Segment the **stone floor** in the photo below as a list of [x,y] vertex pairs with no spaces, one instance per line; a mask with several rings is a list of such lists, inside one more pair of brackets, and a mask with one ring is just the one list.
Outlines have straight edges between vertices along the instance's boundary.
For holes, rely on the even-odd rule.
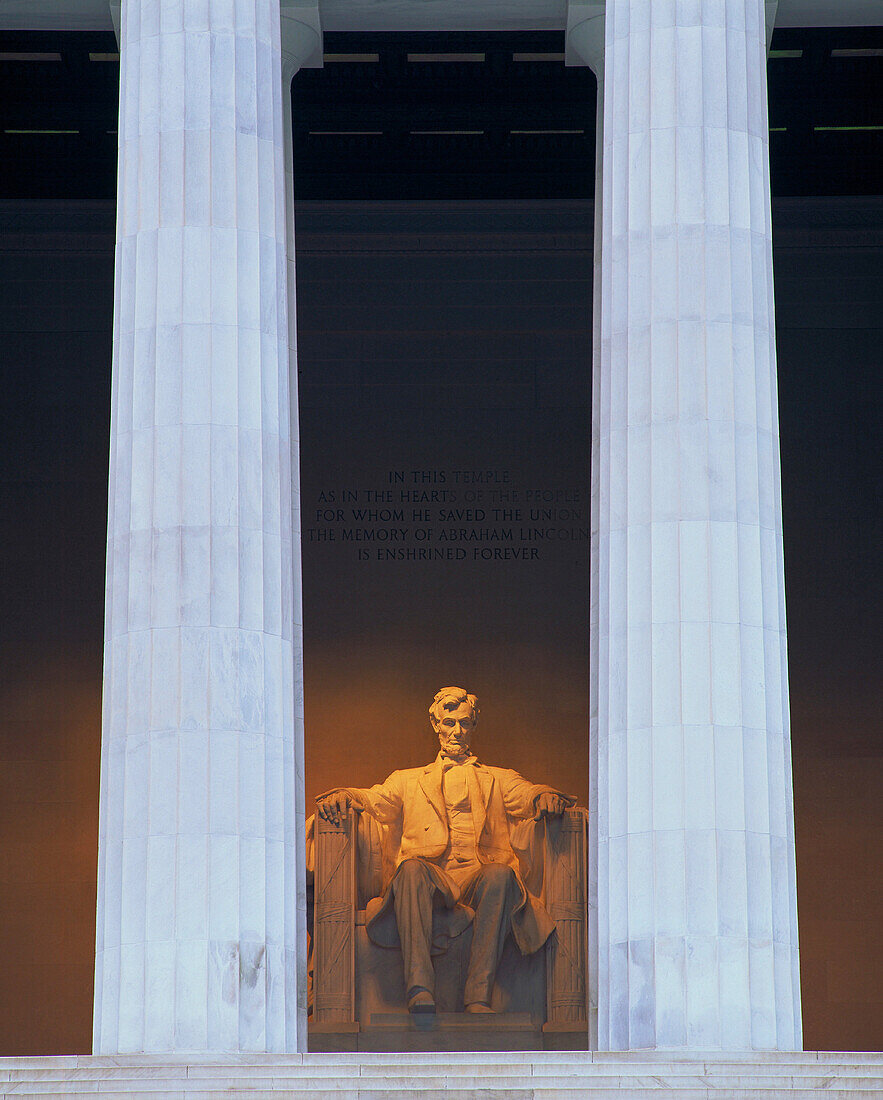
[[690,1054],[672,1052],[608,1053],[522,1053],[466,1054],[319,1054],[276,1056],[156,1056],[0,1058],[0,1096],[129,1098],[142,1096],[154,1100],[216,1100],[223,1095],[267,1100],[291,1097],[300,1100],[372,1100],[417,1094],[424,1100],[634,1100],[666,1096],[675,1100],[809,1100],[821,1093],[830,1100],[883,1097],[883,1054],[853,1053],[764,1053]]

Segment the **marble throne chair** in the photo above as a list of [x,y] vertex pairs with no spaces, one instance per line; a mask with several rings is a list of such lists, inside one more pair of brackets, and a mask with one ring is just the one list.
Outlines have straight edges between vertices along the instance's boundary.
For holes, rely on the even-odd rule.
[[417,1022],[408,1018],[401,950],[374,945],[365,930],[366,910],[393,870],[383,866],[382,827],[368,815],[351,810],[338,826],[316,817],[307,822],[307,873],[312,895],[310,1047],[315,1050],[428,1049],[482,1049],[488,1028],[498,1030],[496,1049],[586,1049],[588,1036],[587,959],[587,811],[574,806],[560,818],[521,822],[513,832],[513,844],[528,854],[528,864],[521,869],[529,890],[542,901],[557,927],[543,948],[531,956],[522,956],[509,936],[497,974],[493,998],[494,1018],[463,1014],[463,989],[471,942],[471,928],[458,910],[437,909],[432,925],[438,1020],[431,1023],[436,1033],[411,1042]]

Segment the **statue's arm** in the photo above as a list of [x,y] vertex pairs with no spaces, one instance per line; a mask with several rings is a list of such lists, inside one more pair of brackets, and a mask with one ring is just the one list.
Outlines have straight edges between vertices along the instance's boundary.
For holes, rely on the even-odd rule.
[[515,771],[505,771],[501,786],[505,808],[508,815],[517,819],[539,818],[548,814],[555,815],[563,813],[565,809],[575,804],[577,800],[575,796],[567,795],[548,785],[531,783]]
[[318,815],[336,823],[350,805],[361,811],[366,812],[383,824],[391,824],[401,817],[403,802],[399,773],[395,772],[382,783],[366,789],[344,787],[332,789],[316,799]]

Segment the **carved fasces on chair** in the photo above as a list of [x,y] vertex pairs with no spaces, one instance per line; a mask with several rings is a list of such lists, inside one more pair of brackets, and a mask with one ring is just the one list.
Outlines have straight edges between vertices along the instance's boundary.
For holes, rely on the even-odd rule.
[[552,1025],[587,1025],[587,904],[586,889],[587,813],[583,808],[567,809],[560,819],[548,819],[545,837],[544,866],[545,906],[556,924],[556,931],[550,939],[547,951],[547,1024]]
[[349,1023],[355,1020],[355,920],[357,868],[357,822],[355,813],[349,811],[336,826],[317,815],[315,821],[315,887],[314,958],[315,990],[314,1020],[318,1023]]

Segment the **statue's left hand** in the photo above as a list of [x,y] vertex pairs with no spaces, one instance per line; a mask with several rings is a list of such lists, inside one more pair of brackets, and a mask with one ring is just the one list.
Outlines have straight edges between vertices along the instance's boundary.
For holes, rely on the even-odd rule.
[[550,792],[541,794],[535,799],[535,813],[534,820],[539,821],[546,816],[561,816],[570,804],[570,800],[564,796],[557,793]]
[[353,798],[346,789],[340,789],[326,796],[321,796],[316,800],[317,814],[327,822],[339,826],[351,807],[355,805]]

